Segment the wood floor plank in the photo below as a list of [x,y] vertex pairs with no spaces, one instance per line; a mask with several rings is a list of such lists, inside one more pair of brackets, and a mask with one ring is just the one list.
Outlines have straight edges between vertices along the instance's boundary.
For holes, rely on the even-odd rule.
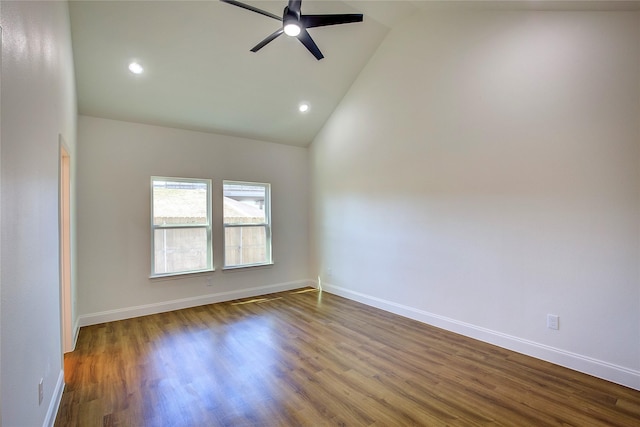
[[65,356],[65,389],[54,426],[150,427],[183,426],[588,426],[640,427],[640,392],[436,328],[310,288],[182,310],[82,328],[75,351]]

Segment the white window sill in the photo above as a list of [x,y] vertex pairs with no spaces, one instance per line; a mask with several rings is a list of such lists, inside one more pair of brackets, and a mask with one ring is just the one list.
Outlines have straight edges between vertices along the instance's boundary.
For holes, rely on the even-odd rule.
[[251,269],[265,267],[270,267],[274,265],[274,262],[270,262],[268,263],[253,264],[234,266],[227,266],[223,267],[222,271],[236,271],[246,269]]
[[201,275],[207,275],[215,271],[215,268],[211,268],[211,269],[192,271],[173,273],[150,275],[149,278],[155,280],[172,280],[189,277]]

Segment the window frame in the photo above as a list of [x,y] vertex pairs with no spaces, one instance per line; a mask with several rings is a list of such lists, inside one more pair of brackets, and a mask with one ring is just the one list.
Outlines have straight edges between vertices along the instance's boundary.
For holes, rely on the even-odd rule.
[[[232,180],[223,180],[222,190],[223,204],[223,213],[222,217],[223,229],[223,270],[231,270],[255,267],[273,265],[272,242],[271,198],[271,183],[256,182]],[[225,188],[228,184],[233,185],[257,186],[264,187],[265,191],[264,209],[265,219],[265,223],[248,223],[234,224],[225,222],[224,207],[224,198]],[[227,228],[242,228],[245,227],[265,227],[265,247],[266,261],[258,263],[229,265],[227,263],[226,234]]]
[[[150,181],[150,225],[151,234],[150,238],[151,242],[151,271],[150,278],[160,278],[210,272],[215,271],[213,259],[212,218],[212,188],[213,184],[211,179],[156,176],[151,176]],[[204,183],[207,187],[206,192],[207,224],[154,224],[154,181],[182,182],[193,183]],[[167,273],[155,273],[155,230],[182,229],[191,229],[195,228],[203,228],[206,230],[207,242],[207,266],[203,269],[189,270]]]

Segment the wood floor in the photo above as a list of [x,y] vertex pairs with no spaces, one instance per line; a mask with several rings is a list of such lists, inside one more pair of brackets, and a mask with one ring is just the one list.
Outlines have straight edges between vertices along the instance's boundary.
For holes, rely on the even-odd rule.
[[640,426],[640,392],[457,335],[316,290],[304,289],[81,328],[76,350],[65,357],[66,385],[55,426],[95,426],[377,426]]

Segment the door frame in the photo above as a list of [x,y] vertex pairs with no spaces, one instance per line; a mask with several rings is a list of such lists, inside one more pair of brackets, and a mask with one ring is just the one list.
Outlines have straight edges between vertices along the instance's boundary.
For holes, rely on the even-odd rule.
[[74,337],[72,319],[72,302],[73,298],[72,291],[71,236],[71,158],[63,137],[59,134],[59,232],[60,254],[60,302],[61,324],[61,341],[63,354],[72,351],[74,346]]

